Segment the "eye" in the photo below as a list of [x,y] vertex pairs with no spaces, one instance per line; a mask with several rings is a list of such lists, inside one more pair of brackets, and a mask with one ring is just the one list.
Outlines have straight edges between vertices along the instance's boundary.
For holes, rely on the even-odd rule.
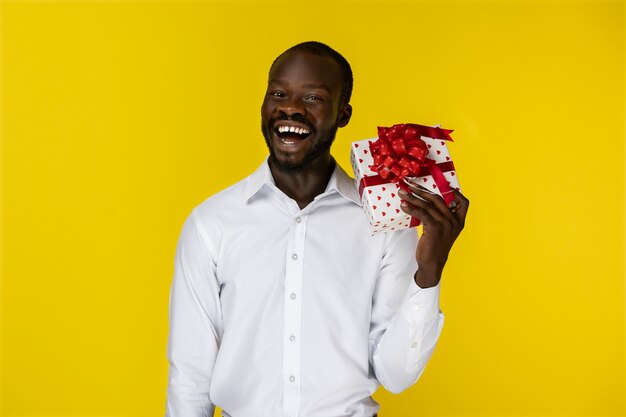
[[280,98],[284,97],[285,95],[285,93],[281,91],[271,91],[267,93],[269,94],[268,95],[273,97]]
[[323,97],[315,95],[310,95],[306,97],[307,100],[312,101],[320,101],[320,102],[324,101]]

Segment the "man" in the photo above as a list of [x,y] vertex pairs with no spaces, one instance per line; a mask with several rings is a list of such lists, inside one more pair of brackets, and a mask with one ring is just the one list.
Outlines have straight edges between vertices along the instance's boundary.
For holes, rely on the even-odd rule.
[[183,227],[177,248],[170,302],[170,329],[167,354],[170,365],[167,406],[167,417],[212,417],[215,405],[222,408],[224,416],[239,417],[276,416],[330,417],[370,417],[376,415],[379,406],[371,397],[380,384],[393,393],[403,391],[419,378],[434,349],[443,324],[443,315],[439,309],[440,278],[453,242],[462,230],[469,201],[456,191],[453,209],[446,206],[440,197],[412,188],[421,199],[405,193],[403,211],[421,219],[425,227],[418,246],[416,229],[371,236],[354,181],[335,161],[329,151],[338,128],[346,126],[351,118],[352,71],[346,60],[330,47],[313,41],[294,46],[279,56],[270,67],[267,92],[261,108],[262,129],[270,155],[252,175],[206,200],[192,211]]

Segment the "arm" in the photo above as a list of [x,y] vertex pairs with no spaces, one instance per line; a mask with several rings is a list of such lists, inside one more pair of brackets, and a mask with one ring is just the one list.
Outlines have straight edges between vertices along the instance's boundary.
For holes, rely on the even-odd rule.
[[[439,294],[442,272],[453,244],[464,227],[469,201],[460,192],[453,190],[454,199],[448,207],[441,197],[412,186],[411,189],[419,198],[402,191],[398,192],[403,199],[402,210],[409,214],[420,219],[423,225],[423,233],[416,250],[410,239],[412,235],[405,233],[392,241],[385,253],[378,286],[374,298],[370,342],[375,341],[370,347],[371,361],[378,379],[390,392],[400,392],[412,385],[420,376],[433,352],[441,331],[444,317],[439,308]],[[384,304],[397,305],[397,292],[406,276],[416,270],[409,280],[408,288],[397,313],[392,314],[393,310]],[[389,327],[383,324],[390,318]],[[403,257],[412,259],[403,262]],[[409,254],[413,250],[414,256]]]
[[219,345],[219,337],[222,333],[219,293],[219,286],[215,273],[215,249],[211,246],[207,235],[197,221],[193,211],[183,226],[176,250],[174,274],[169,301],[169,332],[167,348],[167,357],[169,364],[166,410],[166,417],[213,417],[215,406],[210,402],[209,393],[212,372]]
[[410,387],[418,380],[433,352],[443,327],[444,316],[439,307],[440,284],[429,288],[420,288],[412,278],[417,265],[414,257],[417,238],[415,230],[411,229],[390,234],[373,300],[372,320],[370,330],[370,352],[371,362],[378,380],[391,393],[399,393]]

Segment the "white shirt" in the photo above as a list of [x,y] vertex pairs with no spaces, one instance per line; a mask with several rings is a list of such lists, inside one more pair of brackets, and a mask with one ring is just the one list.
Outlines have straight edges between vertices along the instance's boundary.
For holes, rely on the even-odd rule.
[[380,384],[393,393],[401,392],[417,381],[433,352],[445,319],[439,308],[439,286],[422,289],[415,284],[417,231],[410,229],[372,236],[362,209],[355,181],[337,164],[325,191],[303,209],[276,187],[266,159],[252,175],[206,200],[192,211],[184,224],[177,247],[170,299],[170,325],[167,352],[169,366],[166,417],[211,417],[217,404],[225,417],[372,417],[380,407],[371,397]]

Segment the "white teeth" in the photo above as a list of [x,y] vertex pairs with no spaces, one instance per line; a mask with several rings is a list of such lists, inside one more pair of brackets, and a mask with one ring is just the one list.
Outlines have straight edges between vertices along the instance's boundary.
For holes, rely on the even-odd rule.
[[281,133],[288,133],[286,132],[301,134],[309,134],[310,132],[308,129],[304,128],[300,128],[292,126],[285,126],[283,125],[278,127],[278,132]]

